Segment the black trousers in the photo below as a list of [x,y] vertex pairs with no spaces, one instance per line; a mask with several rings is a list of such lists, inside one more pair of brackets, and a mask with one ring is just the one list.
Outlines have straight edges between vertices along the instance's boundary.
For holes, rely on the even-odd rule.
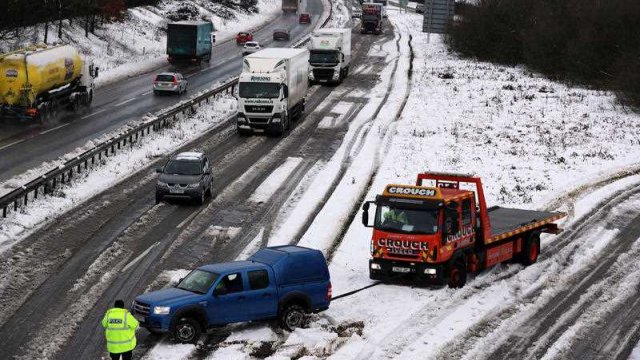
[[[121,353],[110,353],[110,356],[112,360],[121,360],[119,359],[126,360],[131,360],[132,358],[132,351],[127,351],[129,352]],[[122,359],[121,357],[122,355]]]

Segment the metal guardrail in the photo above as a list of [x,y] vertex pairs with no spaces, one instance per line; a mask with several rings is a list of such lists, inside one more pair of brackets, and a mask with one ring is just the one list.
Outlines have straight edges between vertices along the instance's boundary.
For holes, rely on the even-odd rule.
[[[87,170],[95,165],[99,165],[102,159],[114,154],[128,145],[132,146],[139,138],[167,127],[172,123],[177,120],[177,116],[195,112],[195,106],[200,106],[204,102],[209,103],[211,98],[224,93],[233,95],[239,78],[235,77],[223,84],[160,114],[155,119],[136,126],[122,134],[103,142],[54,169],[17,188],[4,196],[0,197],[0,207],[2,211],[2,217],[6,218],[10,208],[17,212],[20,207],[28,205],[31,196],[31,200],[36,200],[40,196],[45,196],[52,193],[56,187],[68,183],[77,174]],[[321,29],[326,26],[333,16],[333,5],[330,0],[329,15],[320,26]],[[292,46],[298,48],[306,45],[309,40],[308,34]]]

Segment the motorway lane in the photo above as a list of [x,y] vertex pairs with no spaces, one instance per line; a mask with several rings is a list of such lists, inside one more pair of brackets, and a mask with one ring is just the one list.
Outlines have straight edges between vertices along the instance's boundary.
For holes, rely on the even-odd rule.
[[[160,271],[167,269],[186,268],[207,261],[231,260],[252,240],[259,226],[269,226],[280,206],[273,201],[252,206],[246,202],[247,197],[287,156],[302,156],[307,170],[319,159],[326,161],[339,146],[349,121],[335,129],[314,129],[337,102],[344,100],[348,90],[335,97],[332,102],[311,113],[334,89],[329,87],[316,87],[307,104],[309,115],[297,124],[289,136],[279,139],[260,136],[245,138],[236,135],[233,124],[199,139],[187,147],[203,149],[217,166],[215,173],[217,198],[208,201],[205,207],[171,205],[153,206],[154,174],[150,171],[137,174],[41,230],[0,257],[0,275],[0,281],[12,284],[0,293],[0,304],[4,304],[0,312],[0,337],[6,341],[0,352],[2,358],[40,353],[43,342],[67,344],[54,358],[97,358],[103,353],[102,334],[97,320],[116,297],[131,298],[145,289]],[[215,241],[205,231],[212,225],[240,226],[245,229],[232,241]],[[378,77],[367,75],[360,76],[354,73],[345,82],[344,86],[365,91],[373,86]],[[362,58],[374,41],[389,40],[382,37],[366,36],[360,42],[354,33],[354,44]],[[153,345],[157,340],[143,332],[140,351]],[[386,65],[382,60],[359,59],[354,50],[354,60],[369,64],[378,61],[374,73]],[[291,180],[281,194],[288,194],[299,182],[300,178]],[[76,327],[68,323],[84,316],[86,310],[86,318]],[[146,255],[134,265],[126,266],[148,249]],[[70,338],[66,338],[65,327],[75,328]],[[41,334],[50,334],[49,328],[56,333],[55,337],[40,338]],[[239,177],[246,180],[235,186],[229,186]],[[28,279],[23,276],[24,269],[30,269]],[[100,296],[95,305],[91,300],[91,296]],[[288,196],[279,196],[278,202],[284,202]],[[109,275],[105,272],[113,268],[117,273]],[[247,172],[256,174],[247,180]],[[304,168],[297,174],[306,174]],[[29,255],[23,257],[26,248]]]
[[[19,136],[0,142],[0,181],[6,180],[44,162],[56,159],[95,138],[101,135],[117,129],[132,120],[138,119],[147,114],[156,112],[188,98],[198,91],[208,89],[216,83],[237,75],[241,70],[241,47],[230,41],[214,47],[213,59],[210,64],[203,63],[203,67],[193,67],[180,70],[188,77],[190,84],[190,95],[180,97],[176,96],[154,96],[151,91],[152,74],[145,74],[115,83],[97,90],[92,107],[83,113],[65,116],[64,121],[51,124],[44,128],[31,128]],[[255,34],[256,40],[269,47],[285,47],[315,27],[322,13],[322,4],[320,0],[311,0],[308,5],[310,13],[314,15],[312,25],[299,25],[295,14],[284,15],[266,26]],[[272,37],[273,29],[285,27],[291,30],[291,42],[273,42]],[[156,71],[175,70],[172,66]]]

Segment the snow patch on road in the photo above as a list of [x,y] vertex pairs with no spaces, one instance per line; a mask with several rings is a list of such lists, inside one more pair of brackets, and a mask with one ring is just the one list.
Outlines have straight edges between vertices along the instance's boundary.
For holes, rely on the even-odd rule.
[[302,162],[302,158],[296,157],[288,157],[284,163],[271,173],[268,178],[263,181],[250,197],[249,201],[260,203],[268,201],[282,185],[298,166]]

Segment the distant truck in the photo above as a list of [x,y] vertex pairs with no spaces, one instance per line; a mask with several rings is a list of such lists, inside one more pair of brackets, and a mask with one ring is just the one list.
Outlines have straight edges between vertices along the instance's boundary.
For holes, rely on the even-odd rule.
[[[362,224],[373,228],[370,248],[372,257],[369,261],[369,278],[377,280],[409,279],[420,283],[447,284],[454,289],[465,285],[467,274],[476,272],[502,262],[515,260],[527,266],[536,262],[540,251],[540,233],[557,234],[561,232],[555,221],[565,217],[565,213],[504,208],[496,206],[487,208],[480,178],[462,174],[424,173],[418,175],[416,186],[391,184],[387,185],[382,195],[378,195],[375,201],[364,202]],[[374,225],[369,224],[369,207],[372,203],[376,205]],[[465,186],[474,190],[462,190]],[[429,186],[422,186],[426,180]]]
[[50,46],[40,45],[9,53],[0,55],[0,120],[7,122],[16,121],[23,121],[44,123],[57,115],[60,110],[64,109],[76,111],[91,104],[94,92],[94,80],[98,75],[98,68],[93,66],[91,62],[85,60],[75,48],[69,45]]
[[302,0],[282,0],[282,11],[286,13],[291,12],[295,13],[297,12],[299,7],[299,2]]
[[210,61],[212,55],[213,39],[212,35],[213,29],[213,23],[205,21],[182,21],[167,24],[167,54],[169,63],[174,64],[195,63],[199,63],[203,60]]
[[348,75],[351,57],[351,28],[337,28],[333,29],[327,28],[314,31],[311,36],[309,46],[310,54],[309,65],[310,63],[309,80],[312,82],[329,83],[341,83]]
[[237,128],[240,134],[250,134],[255,130],[264,131],[272,135],[280,136],[290,128],[291,121],[303,115],[308,84],[309,51],[305,49],[277,48],[268,48],[246,56],[243,60],[243,69],[239,77]]
[[132,314],[139,320],[141,325],[154,333],[170,332],[177,341],[184,343],[196,342],[202,331],[232,323],[272,319],[278,319],[282,327],[290,331],[305,325],[307,314],[320,312],[328,308],[331,302],[332,290],[327,263],[322,253],[317,250],[295,246],[279,246],[261,249],[246,261],[242,261],[205,265],[193,270],[174,287],[147,293],[135,298],[132,308]]
[[382,5],[382,16],[383,18],[387,18],[387,11],[388,1],[386,0],[371,0],[372,3],[376,3]]
[[382,33],[382,25],[383,5],[375,3],[363,3],[361,7],[362,11],[361,20],[361,34],[372,33],[378,35]]

